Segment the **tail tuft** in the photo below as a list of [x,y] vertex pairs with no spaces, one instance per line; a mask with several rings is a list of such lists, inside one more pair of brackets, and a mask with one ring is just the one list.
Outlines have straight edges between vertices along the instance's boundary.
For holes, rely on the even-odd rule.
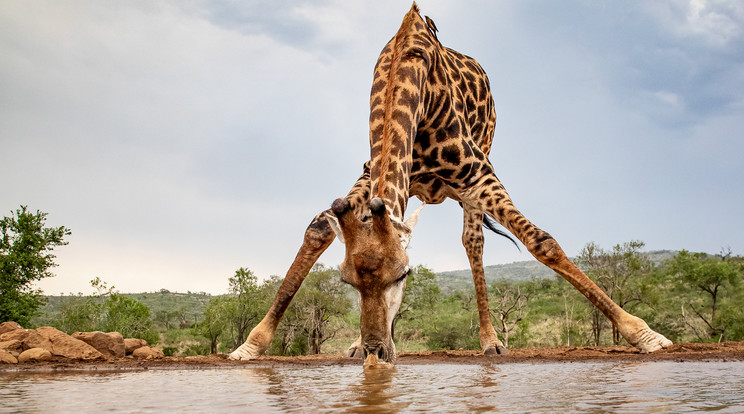
[[483,222],[483,227],[495,233],[508,239],[516,246],[519,251],[521,251],[517,243],[508,233],[503,230],[499,228],[500,226],[497,222],[493,220],[484,213]]

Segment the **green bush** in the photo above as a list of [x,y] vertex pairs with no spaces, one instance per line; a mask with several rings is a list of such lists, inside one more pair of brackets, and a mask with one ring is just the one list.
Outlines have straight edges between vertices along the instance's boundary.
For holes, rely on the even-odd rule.
[[478,334],[471,332],[469,320],[461,316],[443,315],[434,324],[433,329],[430,329],[428,333],[427,347],[432,350],[456,350],[461,348],[466,349],[480,349]]
[[188,344],[185,348],[180,354],[180,356],[187,356],[206,355],[210,355],[210,348],[208,344]]
[[149,343],[153,344],[158,342],[159,336],[152,328],[152,322],[148,308],[137,301],[119,294],[112,294],[106,301],[104,305],[105,313],[101,331],[102,330],[106,332],[119,332],[126,338],[130,337],[144,339]]
[[167,356],[175,356],[178,352],[178,348],[176,347],[163,347],[162,350],[164,355]]

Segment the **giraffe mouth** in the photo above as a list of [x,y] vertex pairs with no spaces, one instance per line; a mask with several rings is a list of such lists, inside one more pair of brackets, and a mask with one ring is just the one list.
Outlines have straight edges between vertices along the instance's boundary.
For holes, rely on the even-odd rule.
[[386,347],[380,344],[376,345],[364,344],[363,349],[364,357],[366,366],[370,361],[378,361],[392,363],[390,355]]

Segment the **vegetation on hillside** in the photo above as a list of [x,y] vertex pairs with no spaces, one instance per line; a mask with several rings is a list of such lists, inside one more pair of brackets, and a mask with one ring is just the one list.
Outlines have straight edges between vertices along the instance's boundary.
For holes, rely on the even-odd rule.
[[[96,293],[41,298],[28,283],[51,275],[48,270],[54,264],[50,249],[65,244],[62,237],[70,233],[66,228],[47,229],[43,227],[45,213],[34,215],[21,208],[14,218],[3,220],[2,280],[3,298],[0,308],[4,319],[19,321],[28,326],[51,325],[67,332],[100,330],[121,332],[125,337],[140,337],[163,348],[166,355],[188,355],[228,352],[240,345],[269,308],[283,280],[275,276],[260,282],[250,269],[238,268],[229,280],[228,295],[213,296],[203,293],[176,293],[163,289],[153,293],[121,294],[98,278],[90,282]],[[687,252],[643,252],[643,242],[631,241],[606,249],[589,242],[574,260],[618,305],[647,321],[651,327],[675,342],[688,341],[707,342],[744,339],[744,258],[725,251],[715,255]],[[510,348],[620,344],[624,341],[611,324],[573,286],[534,261],[521,264],[490,266],[487,275],[492,321],[501,339]],[[407,280],[406,293],[399,312],[393,320],[393,334],[399,351],[417,351],[427,349],[479,349],[477,306],[471,278],[467,271],[437,274],[421,265],[415,267]],[[268,353],[282,356],[326,352],[344,352],[359,336],[359,311],[354,290],[340,281],[339,270],[318,264],[312,269],[282,319]],[[494,277],[512,273],[514,277]],[[46,300],[46,305],[35,311]]]

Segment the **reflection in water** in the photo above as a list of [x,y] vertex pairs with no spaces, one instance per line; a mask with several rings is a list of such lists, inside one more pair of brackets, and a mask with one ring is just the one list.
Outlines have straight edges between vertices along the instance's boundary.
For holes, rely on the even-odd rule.
[[347,408],[352,412],[362,413],[377,412],[399,412],[408,405],[403,401],[393,402],[398,396],[393,387],[393,380],[397,372],[395,368],[387,368],[385,369],[363,369],[360,375],[361,381],[350,386],[350,396],[356,400],[356,404],[339,404],[334,408]]
[[172,412],[196,413],[209,412],[385,412],[389,413],[426,411],[445,412],[697,412],[701,411],[744,412],[744,362],[691,362],[685,363],[659,362],[655,363],[576,363],[453,365],[400,365],[393,369],[363,370],[361,366],[294,367],[193,370],[174,370],[107,373],[0,374],[0,413],[85,412],[126,412],[149,413]]

